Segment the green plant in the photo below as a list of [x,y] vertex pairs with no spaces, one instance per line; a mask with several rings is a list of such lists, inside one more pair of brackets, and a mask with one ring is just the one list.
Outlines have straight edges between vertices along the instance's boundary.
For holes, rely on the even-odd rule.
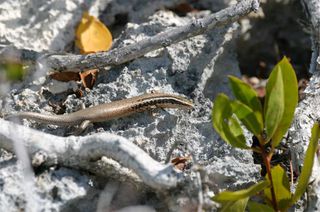
[[0,64],[0,72],[2,69],[5,73],[6,79],[11,81],[15,81],[22,80],[26,74],[26,70],[23,66],[22,64],[14,63],[9,63],[5,64]]
[[[297,186],[294,193],[290,193],[290,185],[288,177],[284,169],[280,165],[272,166],[271,161],[276,149],[290,126],[298,100],[298,87],[295,73],[288,59],[285,56],[274,68],[271,73],[266,88],[266,94],[263,106],[257,95],[257,93],[248,85],[239,79],[229,75],[229,79],[233,93],[236,99],[231,101],[225,94],[220,94],[215,98],[212,116],[213,126],[224,141],[234,147],[251,150],[260,155],[266,170],[265,180],[261,181],[247,189],[233,192],[229,191],[224,191],[213,197],[213,200],[222,204],[222,211],[244,211],[247,207],[249,211],[285,211],[299,200],[302,194],[305,192],[312,169],[314,156],[316,151],[319,137],[320,129],[319,123],[314,124],[310,141],[306,154],[302,171],[299,177]],[[248,146],[240,124],[240,121],[255,136],[258,141],[258,145],[254,146]],[[250,200],[250,197],[258,194],[263,198],[265,204],[259,203]]]

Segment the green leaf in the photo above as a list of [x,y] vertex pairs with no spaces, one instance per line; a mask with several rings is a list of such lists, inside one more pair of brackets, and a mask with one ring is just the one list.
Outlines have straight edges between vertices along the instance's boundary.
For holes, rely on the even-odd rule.
[[232,146],[242,148],[249,149],[248,145],[247,147],[246,145],[245,138],[242,131],[241,127],[237,119],[232,117],[231,116],[227,122],[228,123],[222,123],[223,127],[223,129],[225,132],[226,136],[230,142],[230,143]]
[[233,111],[232,113],[231,103],[229,99],[226,95],[222,94],[219,94],[216,98],[214,104],[214,106],[212,112],[212,116],[213,126],[222,139],[229,144],[235,147],[247,149],[249,149],[250,148],[246,145],[246,141],[239,123],[238,120],[233,117],[232,118]]
[[269,206],[265,204],[262,204],[251,201],[249,201],[248,204],[248,208],[250,212],[274,212],[274,209]]
[[245,189],[233,192],[229,191],[225,191],[220,193],[212,198],[214,201],[219,202],[230,201],[234,201],[248,197],[252,196],[269,186],[269,182],[265,181],[262,181],[258,183],[253,185],[247,189]]
[[255,135],[259,135],[262,131],[263,129],[262,116],[260,121],[258,119],[254,112],[251,108],[237,100],[231,102],[231,106],[233,111],[236,115],[246,127],[249,131],[250,131]]
[[279,72],[281,73],[283,81],[284,97],[284,109],[285,107],[281,121],[280,121],[276,130],[272,137],[272,146],[275,147],[280,143],[284,135],[287,131],[291,124],[298,101],[298,85],[296,75],[294,70],[292,66],[286,57],[284,57],[276,66],[274,69]]
[[229,201],[222,204],[222,208],[218,211],[223,212],[244,212],[248,201],[249,197],[241,199],[240,199],[236,201]]
[[260,114],[262,118],[262,106],[260,100],[258,99],[256,91],[249,86],[248,84],[237,78],[233,76],[229,76],[229,82],[230,82],[233,93],[237,100],[238,100],[252,109],[253,111],[261,113]]
[[274,69],[271,73],[266,87],[266,95],[264,108],[265,110],[265,116],[264,114],[265,121],[265,125],[267,136],[267,140],[268,140],[273,136],[277,129],[280,123],[284,113],[284,89],[282,73],[278,64]]
[[311,137],[306,153],[302,169],[295,192],[291,200],[291,205],[295,204],[295,202],[299,200],[302,195],[305,191],[307,187],[312,171],[314,160],[315,153],[317,150],[318,142],[320,134],[320,128],[319,123],[315,123],[312,129],[312,133]]
[[[234,95],[238,101],[247,106],[254,112],[255,119],[256,121],[255,125],[256,125],[255,129],[251,129],[246,126],[248,129],[256,135],[262,132],[263,128],[263,127],[262,106],[260,101],[258,98],[256,91],[253,89],[247,84],[241,80],[233,76],[229,76],[229,81]],[[246,125],[245,122],[244,125]]]
[[[271,169],[271,172],[273,183],[275,194],[276,199],[278,206],[279,209],[283,209],[287,208],[290,202],[291,197],[290,186],[289,180],[284,170],[279,164]],[[264,190],[266,197],[271,200],[272,199],[271,190],[270,188]],[[267,181],[271,182],[270,181],[269,177],[267,177]]]
[[25,69],[24,69],[22,64],[14,63],[3,64],[3,69],[4,69],[6,73],[6,77],[8,80],[15,81],[22,80],[26,73],[25,74]]

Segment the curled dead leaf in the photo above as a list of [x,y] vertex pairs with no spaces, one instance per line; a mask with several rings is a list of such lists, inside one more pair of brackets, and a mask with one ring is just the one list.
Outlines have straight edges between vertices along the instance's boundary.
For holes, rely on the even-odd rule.
[[49,76],[53,79],[64,82],[75,81],[81,81],[82,84],[84,88],[87,88],[92,89],[95,83],[98,73],[98,69],[91,69],[93,70],[88,70],[80,73],[72,72],[55,72],[50,74]]
[[171,160],[171,162],[177,169],[182,171],[185,170],[188,164],[188,160],[189,162],[191,158],[190,156],[185,156],[187,157],[177,157]]
[[86,88],[92,89],[96,81],[96,79],[98,75],[98,69],[91,69],[93,70],[89,70],[79,73],[81,79],[82,85]]

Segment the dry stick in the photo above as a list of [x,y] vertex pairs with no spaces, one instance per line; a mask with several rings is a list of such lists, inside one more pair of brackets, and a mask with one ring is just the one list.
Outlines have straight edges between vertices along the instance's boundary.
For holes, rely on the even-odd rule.
[[28,63],[34,63],[36,62],[38,58],[40,58],[46,54],[47,53],[40,53],[33,50],[23,49],[17,49],[15,46],[11,45],[1,45],[0,43],[0,59],[1,63],[23,63],[21,64]]
[[[13,153],[14,149],[12,139],[18,140],[16,141],[25,146],[28,152],[29,156],[34,157],[42,155],[43,165],[49,165],[59,164],[68,167],[84,169],[88,171],[92,171],[97,174],[105,174],[103,167],[92,167],[92,160],[96,160],[104,156],[114,159],[124,166],[133,170],[142,180],[145,184],[157,190],[162,190],[176,187],[178,183],[183,181],[182,173],[178,171],[170,164],[164,165],[154,160],[150,156],[137,146],[123,137],[106,133],[102,133],[81,137],[69,136],[71,137],[60,137],[34,130],[24,126],[0,119],[0,147]],[[9,129],[15,129],[16,133],[13,138]]]
[[320,54],[319,56],[320,50],[320,1],[318,0],[301,0],[302,5],[305,7],[305,11],[307,15],[307,16],[310,20],[312,27],[312,53],[310,66],[309,71],[311,73],[315,73],[315,71],[320,70]]
[[[52,53],[48,54],[43,54],[41,58],[38,62],[45,65],[50,69],[62,71],[66,70],[75,71],[82,69],[111,66],[122,64],[129,61],[142,56],[151,51],[159,49],[189,38],[205,33],[217,26],[222,26],[235,21],[253,11],[257,10],[259,6],[258,0],[244,0],[239,3],[231,6],[207,17],[200,19],[193,19],[191,23],[183,26],[174,27],[169,29],[154,36],[127,46],[119,48],[106,52],[94,53],[86,55],[64,54],[56,54]],[[4,60],[1,58],[6,56],[0,52],[0,60]],[[40,56],[36,52],[32,52],[33,56]],[[11,47],[11,51],[15,50]],[[33,57],[29,57],[30,61]]]

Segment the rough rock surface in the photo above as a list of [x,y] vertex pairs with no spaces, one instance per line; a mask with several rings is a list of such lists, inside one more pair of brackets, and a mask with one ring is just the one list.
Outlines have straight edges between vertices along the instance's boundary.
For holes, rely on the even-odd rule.
[[[289,131],[289,141],[291,144],[293,163],[295,165],[294,170],[298,170],[303,164],[306,149],[307,149],[311,135],[311,130],[316,121],[319,121],[320,116],[320,112],[319,108],[320,104],[320,98],[319,87],[320,79],[320,75],[317,71],[311,78],[308,86],[304,92],[306,96],[299,104],[295,112],[295,117],[292,126]],[[310,180],[310,184],[308,192],[308,204],[307,211],[315,211],[319,210],[320,204],[319,198],[320,196],[320,173],[319,156],[319,152],[315,160],[315,164],[313,168],[313,172]]]
[[[87,107],[107,102],[131,97],[155,90],[182,95],[194,101],[195,107],[193,111],[164,110],[158,111],[152,116],[146,113],[94,125],[86,133],[105,131],[124,136],[142,148],[158,161],[164,162],[173,157],[192,155],[195,163],[203,166],[208,173],[210,183],[209,188],[215,192],[220,189],[237,187],[255,182],[258,177],[258,167],[254,165],[250,153],[229,147],[217,136],[212,127],[210,114],[212,105],[211,101],[218,92],[229,92],[226,75],[239,75],[239,70],[234,50],[234,39],[237,35],[238,25],[234,24],[214,30],[207,35],[201,35],[148,54],[144,57],[123,65],[100,71],[99,77],[95,87],[80,99],[73,95],[68,96],[65,103],[67,113],[76,111],[83,102]],[[22,5],[13,0],[0,4],[0,21],[13,8],[17,17],[11,16],[0,24],[0,38],[13,43],[19,47],[29,48],[37,50],[62,50],[73,38],[73,30],[81,15],[80,5],[84,1],[51,1],[47,3],[29,0]],[[33,201],[41,210],[93,211],[97,208],[99,193],[103,191],[103,186],[112,181],[108,179],[99,179],[80,171],[57,167],[36,174],[34,178],[35,191]],[[26,85],[13,87],[8,95],[1,100],[1,113],[8,113],[18,111],[31,111],[43,113],[52,113],[53,109],[48,105],[48,101],[54,99],[50,92],[54,92],[57,87],[69,87],[64,84],[43,77],[29,80]],[[0,211],[10,208],[14,211],[25,207],[24,191],[27,197],[30,191],[23,190],[22,172],[15,159],[3,152],[0,164],[0,190],[5,192],[0,192]],[[169,27],[186,24],[191,18],[191,14],[185,17],[180,17],[169,11],[160,10],[153,14],[143,23],[128,23],[122,33],[115,41],[114,48],[132,43],[153,35]],[[115,209],[138,204],[148,204],[157,209],[166,209],[163,202],[153,195],[146,196],[143,192],[139,193],[131,186],[118,185],[110,205]],[[73,131],[73,129],[22,121],[26,125],[53,134],[64,136]],[[142,17],[141,10],[130,12],[130,20],[137,20]],[[124,2],[131,8],[146,1]],[[123,11],[123,3],[111,2],[119,11]],[[41,9],[39,13],[32,15],[34,6]],[[195,15],[200,17],[209,12],[200,12]],[[91,10],[99,11],[99,5]],[[164,6],[168,1],[159,1]],[[31,17],[30,21],[25,19]]]

